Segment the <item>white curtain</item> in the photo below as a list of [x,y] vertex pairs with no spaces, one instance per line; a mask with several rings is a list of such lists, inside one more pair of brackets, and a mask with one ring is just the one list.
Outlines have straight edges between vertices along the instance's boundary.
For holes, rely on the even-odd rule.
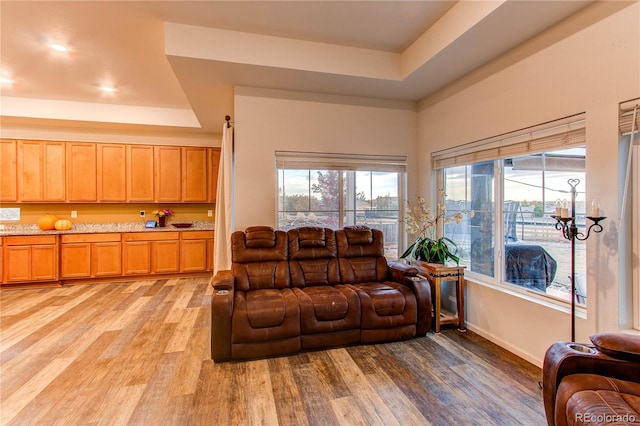
[[231,269],[231,259],[230,238],[233,231],[232,200],[232,173],[233,139],[233,127],[225,123],[223,127],[223,134],[217,186],[214,242],[214,276],[218,271]]

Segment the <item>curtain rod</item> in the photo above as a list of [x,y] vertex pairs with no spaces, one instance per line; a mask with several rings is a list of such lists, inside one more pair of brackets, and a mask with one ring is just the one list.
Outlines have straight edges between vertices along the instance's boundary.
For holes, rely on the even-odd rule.
[[225,120],[227,123],[227,128],[230,128],[231,126],[231,121],[230,123],[231,117],[228,115],[225,116]]

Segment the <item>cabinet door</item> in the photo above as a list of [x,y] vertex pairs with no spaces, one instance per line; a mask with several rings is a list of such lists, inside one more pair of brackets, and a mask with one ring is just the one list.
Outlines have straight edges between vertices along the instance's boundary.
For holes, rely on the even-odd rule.
[[67,144],[66,152],[67,156],[67,200],[71,202],[85,202],[97,200],[97,168],[96,143],[77,143],[73,142]]
[[91,272],[94,277],[110,276],[121,275],[122,273],[122,251],[120,242],[104,242],[100,243],[92,243],[91,252]]
[[208,148],[208,185],[207,189],[208,193],[207,200],[209,202],[216,202],[219,168],[220,162],[221,152],[220,148]]
[[154,171],[155,201],[160,202],[179,202],[182,200],[181,195],[182,179],[181,174],[181,148],[169,146],[154,146]]
[[181,255],[180,270],[183,272],[192,272],[205,271],[207,268],[207,240],[185,240],[181,241]]
[[180,248],[178,240],[169,240],[165,241],[154,241],[152,245],[153,273],[165,273],[178,272],[180,264]]
[[35,245],[31,247],[32,251],[32,273],[31,280],[36,281],[58,280],[57,268],[58,260],[58,245]]
[[32,261],[31,250],[31,246],[5,246],[3,255],[5,268],[4,269],[4,282],[10,283],[13,282],[22,282],[31,280],[31,265]]
[[4,140],[0,140],[0,201],[9,202],[16,202],[18,193],[17,190],[17,142],[14,140]]
[[127,186],[126,173],[126,146],[115,144],[97,144],[97,192],[98,201],[115,202],[124,202],[127,200],[126,191]]
[[197,147],[182,147],[182,201],[187,202],[206,202],[208,197],[208,175],[207,171],[208,157],[207,148]]
[[127,152],[126,159],[126,171],[127,179],[126,184],[128,201],[137,202],[154,202],[154,151],[153,146],[137,145],[126,145]]
[[61,142],[18,141],[18,195],[19,201],[53,201],[63,202],[66,198],[65,190],[66,186],[65,182],[66,170],[65,144]]
[[87,278],[91,276],[91,243],[74,243],[72,244],[60,244],[61,258],[61,267],[60,274],[61,278]]
[[123,248],[123,271],[124,275],[147,274],[151,274],[151,243],[148,241],[132,241],[128,242],[124,242],[122,246]]

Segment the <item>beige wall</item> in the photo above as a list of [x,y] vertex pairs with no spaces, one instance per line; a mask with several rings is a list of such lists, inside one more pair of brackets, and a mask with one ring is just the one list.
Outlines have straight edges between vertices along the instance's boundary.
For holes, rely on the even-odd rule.
[[[594,332],[616,330],[630,326],[628,313],[620,308],[628,293],[629,281],[620,279],[618,238],[629,229],[620,229],[618,217],[619,194],[622,190],[618,180],[618,148],[617,115],[618,103],[640,95],[640,5],[620,2],[598,2],[572,18],[437,94],[421,102],[418,116],[420,189],[424,195],[429,195],[429,182],[433,174],[429,159],[433,151],[489,137],[585,111],[587,115],[587,191],[589,199],[598,198],[607,219],[604,223],[604,232],[591,237],[587,243],[588,285],[589,302],[585,318],[577,321],[577,340],[584,341]],[[467,290],[467,307],[469,327],[541,366],[545,349],[555,341],[570,339],[570,317],[567,309],[559,309],[516,293],[510,294],[470,278]],[[622,271],[631,266],[621,264]]]
[[417,164],[415,146],[417,137],[416,122],[416,105],[411,102],[398,102],[250,88],[237,87],[235,97],[235,228],[240,229],[253,225],[276,226],[276,197],[275,150],[315,152],[371,154],[380,155],[407,155],[408,194],[416,193]]

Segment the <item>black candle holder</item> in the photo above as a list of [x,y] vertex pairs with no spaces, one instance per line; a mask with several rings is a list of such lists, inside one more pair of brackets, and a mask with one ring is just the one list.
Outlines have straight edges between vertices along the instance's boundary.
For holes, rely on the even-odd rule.
[[575,221],[575,201],[577,193],[576,187],[580,183],[580,179],[569,179],[568,182],[571,188],[571,213],[569,217],[563,217],[555,215],[550,216],[556,219],[555,229],[562,231],[563,237],[571,242],[571,334],[571,341],[575,343],[575,315],[576,305],[575,266],[575,240],[583,241],[588,239],[592,230],[595,234],[603,231],[603,227],[599,223],[607,217],[600,217],[586,216],[586,218],[594,222],[587,229],[586,235],[578,230]]

